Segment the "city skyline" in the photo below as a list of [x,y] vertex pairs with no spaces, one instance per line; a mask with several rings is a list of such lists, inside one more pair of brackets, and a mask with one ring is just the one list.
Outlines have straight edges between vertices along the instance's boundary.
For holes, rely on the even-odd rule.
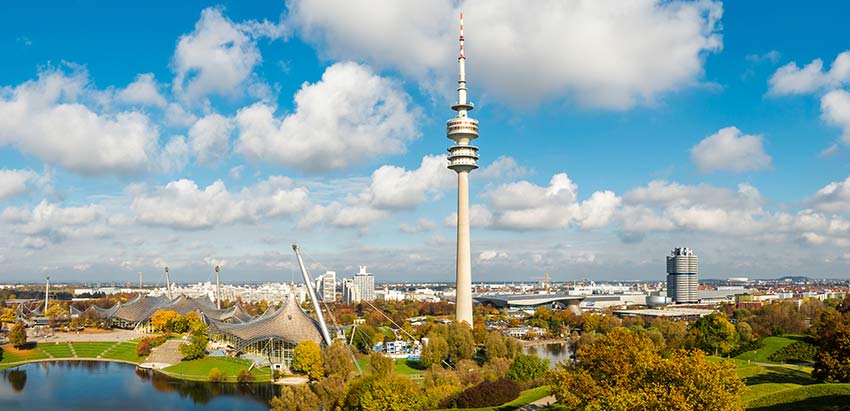
[[646,2],[540,3],[534,10],[509,2],[349,2],[332,6],[296,1],[255,4],[232,2],[158,2],[136,11],[119,4],[59,4],[47,11],[11,4],[0,18],[0,51],[11,58],[0,70],[0,276],[4,282],[95,282],[135,282],[139,271],[157,277],[167,265],[178,283],[204,281],[221,265],[222,281],[286,281],[299,270],[288,244],[298,241],[313,277],[330,270],[343,279],[368,266],[378,282],[453,282],[455,270],[456,173],[447,169],[445,124],[456,98],[457,15],[463,9],[467,23],[468,76],[485,137],[479,170],[470,175],[472,282],[521,280],[549,273],[553,282],[580,280],[665,280],[665,254],[682,243],[700,252],[700,278],[805,276],[846,279],[850,260],[850,151],[850,59],[840,12],[716,2]]

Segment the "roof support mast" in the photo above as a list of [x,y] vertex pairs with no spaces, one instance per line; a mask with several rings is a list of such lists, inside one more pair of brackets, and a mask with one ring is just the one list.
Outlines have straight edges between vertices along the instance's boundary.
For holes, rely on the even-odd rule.
[[300,253],[300,248],[298,244],[293,243],[292,248],[296,255],[304,281],[310,297],[313,306],[316,313],[323,339],[329,347],[332,343],[327,326],[325,322],[323,314],[318,302],[317,296],[311,280]]

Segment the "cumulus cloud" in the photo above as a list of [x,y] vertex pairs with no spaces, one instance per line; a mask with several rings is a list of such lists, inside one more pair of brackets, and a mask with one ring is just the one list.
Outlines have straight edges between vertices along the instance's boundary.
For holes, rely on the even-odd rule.
[[654,101],[659,95],[698,83],[703,71],[704,55],[722,49],[719,20],[722,15],[722,4],[712,1],[637,1],[623,2],[612,0],[582,1],[541,1],[532,7],[512,1],[468,0],[456,5],[448,0],[423,2],[411,1],[353,1],[343,2],[290,0],[288,4],[290,24],[328,59],[358,59],[379,67],[396,69],[427,87],[448,91],[454,89],[447,83],[436,85],[437,79],[446,79],[456,68],[457,14],[445,10],[464,10],[467,53],[471,78],[488,94],[508,104],[536,103],[543,99],[573,96],[586,106],[622,109],[644,101]]
[[86,206],[72,207],[65,207],[61,205],[44,200],[31,209],[20,207],[11,207],[4,209],[0,216],[0,222],[11,224],[14,228],[14,233],[26,235],[24,246],[31,248],[42,248],[49,243],[57,243],[69,238],[97,238],[109,235],[110,231],[104,220],[104,210],[102,206],[91,204]]
[[833,182],[818,190],[809,200],[813,208],[823,211],[832,212],[845,212],[850,211],[850,176],[843,181]]
[[494,211],[492,225],[497,228],[516,230],[548,230],[574,226],[585,229],[607,226],[622,201],[612,191],[594,192],[589,199],[579,202],[577,196],[577,185],[564,173],[553,175],[548,186],[543,187],[527,181],[523,181],[500,185],[486,192],[483,196],[489,204],[489,208]]
[[821,99],[821,104],[822,118],[828,123],[837,127],[841,128],[842,132],[841,138],[843,143],[850,145],[850,93],[844,90],[833,90],[824,95]]
[[842,85],[850,83],[850,51],[846,51],[839,54],[832,63],[830,70],[824,71],[822,59],[816,59],[800,69],[794,61],[779,68],[769,80],[769,90],[768,94],[776,96],[800,94],[807,94],[820,91],[825,89],[838,87]]
[[417,109],[409,109],[410,98],[396,82],[374,74],[369,68],[353,63],[337,63],[327,68],[319,82],[305,85],[295,94],[295,111],[281,120],[274,116],[274,107],[260,103],[241,109],[236,116],[239,132],[236,151],[248,159],[293,167],[314,172],[348,167],[384,155],[406,152],[406,143],[417,137]]
[[173,136],[164,147],[160,159],[160,169],[165,172],[179,172],[183,170],[188,163],[189,152],[189,148],[183,136]]
[[233,127],[231,120],[219,114],[209,114],[196,122],[188,131],[190,147],[200,163],[206,163],[217,162],[224,158],[229,152],[229,140]]
[[137,221],[146,225],[164,226],[180,229],[205,229],[218,225],[239,222],[255,222],[263,219],[296,214],[309,207],[308,191],[304,188],[295,186],[292,180],[285,177],[272,176],[261,182],[236,192],[230,192],[223,182],[219,180],[202,189],[193,181],[185,179],[170,182],[164,186],[149,190],[137,187],[132,188],[134,196],[131,207]]
[[[488,208],[482,205],[472,205],[469,210],[470,216],[470,227],[490,227],[493,223],[493,214]],[[448,227],[457,227],[457,213],[453,211],[444,221],[444,225]]]
[[143,74],[139,74],[134,81],[125,88],[117,92],[116,99],[121,102],[128,104],[145,105],[160,107],[165,107],[167,103],[166,99],[160,93],[156,82],[152,73],[147,73]]
[[172,67],[175,74],[172,85],[175,94],[188,101],[195,101],[209,95],[239,96],[246,89],[256,89],[258,80],[253,77],[253,70],[263,61],[256,41],[261,38],[275,39],[284,37],[285,33],[283,26],[264,21],[263,22],[251,21],[236,23],[224,16],[222,8],[206,8],[202,13],[192,32],[179,38],[172,60]]
[[703,140],[691,149],[691,158],[701,172],[708,172],[722,170],[740,172],[764,169],[770,167],[772,158],[765,151],[763,145],[763,139],[761,135],[744,135],[737,127],[726,127]]
[[497,179],[514,179],[527,177],[532,174],[531,170],[518,164],[516,160],[511,157],[502,155],[497,158],[497,159],[481,170],[478,174],[481,178],[494,180]]
[[158,130],[143,113],[136,111],[124,111],[112,114],[95,112],[80,101],[88,91],[88,77],[84,71],[78,70],[69,75],[59,70],[48,70],[40,73],[37,80],[26,82],[13,88],[4,88],[0,94],[0,146],[6,145],[15,147],[25,153],[36,156],[48,164],[60,165],[72,171],[82,174],[131,174],[146,170],[157,155]]
[[38,178],[38,174],[30,170],[18,170],[0,169],[0,200],[2,200],[22,194],[27,190],[27,185]]
[[436,226],[433,222],[429,220],[424,218],[420,218],[413,224],[402,223],[399,227],[400,231],[406,233],[413,234],[422,232],[429,231],[435,228]]

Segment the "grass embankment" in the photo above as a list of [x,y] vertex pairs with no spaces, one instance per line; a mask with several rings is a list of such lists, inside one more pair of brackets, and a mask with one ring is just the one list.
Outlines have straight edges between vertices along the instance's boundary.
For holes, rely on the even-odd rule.
[[49,343],[31,344],[25,349],[20,350],[7,345],[0,348],[0,370],[33,361],[54,359],[59,360],[78,359],[82,360],[89,359],[114,360],[136,363],[140,363],[144,358],[137,356],[135,351],[136,343],[132,342],[63,342],[59,343]]
[[[200,359],[181,362],[172,366],[164,368],[162,372],[173,377],[187,380],[198,381],[208,381],[210,371],[214,368],[218,368],[225,377],[224,382],[236,382],[240,371],[249,369],[252,363],[252,361],[228,357],[208,357]],[[270,371],[268,367],[263,368],[255,368],[251,371],[255,378],[254,382],[266,382],[270,381]]]
[[763,340],[764,346],[758,350],[748,351],[737,356],[734,358],[741,360],[746,360],[763,363],[776,363],[768,359],[769,356],[791,344],[798,341],[802,341],[805,337],[804,336],[790,335],[784,335],[782,336],[775,336],[765,337]]
[[[545,397],[549,395],[549,386],[541,386],[527,390],[522,391],[518,397],[512,401],[502,405],[492,407],[476,408],[454,409],[438,410],[441,411],[509,411],[514,410]],[[547,407],[542,409],[547,410],[560,410],[566,408],[559,408],[555,406]]]
[[780,364],[768,366],[752,364],[740,359],[719,359],[715,357],[714,361],[731,361],[736,364],[736,370],[739,376],[747,386],[741,397],[741,402],[748,410],[769,411],[825,410],[830,411],[850,411],[850,384],[820,384],[811,377],[811,367],[805,366]]

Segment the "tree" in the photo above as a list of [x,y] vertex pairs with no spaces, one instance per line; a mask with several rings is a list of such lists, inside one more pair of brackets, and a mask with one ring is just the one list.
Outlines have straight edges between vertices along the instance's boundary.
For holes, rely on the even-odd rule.
[[25,327],[22,322],[17,322],[11,329],[8,335],[9,342],[12,346],[16,348],[20,348],[24,347],[27,343],[27,336]]
[[251,372],[246,369],[241,369],[243,370],[240,370],[237,376],[237,382],[242,383],[249,383],[254,381],[255,377]]
[[489,361],[496,358],[504,358],[508,357],[508,349],[504,337],[499,332],[491,332],[486,338],[484,345],[484,352],[487,360]]
[[535,355],[527,354],[521,354],[515,358],[508,372],[508,377],[513,380],[518,381],[528,381],[543,377],[549,369],[549,362],[547,359],[543,359]]
[[394,359],[383,355],[379,353],[373,353],[370,357],[369,365],[369,369],[372,374],[384,376],[388,375],[394,371],[395,363]]
[[820,381],[835,381],[845,383],[850,382],[850,311],[842,314],[832,309],[828,309],[822,313],[816,328],[816,342],[818,349],[815,358],[815,365],[812,373],[813,377]]
[[649,328],[651,330],[657,330],[664,338],[664,346],[666,351],[671,351],[683,348],[687,342],[688,332],[686,323],[682,321],[675,321],[663,318],[657,318],[650,321]]
[[432,336],[434,337],[429,337],[422,350],[420,360],[421,364],[426,367],[429,367],[433,365],[437,365],[442,366],[444,361],[448,358],[448,345],[445,338],[439,335]]
[[176,311],[170,310],[158,310],[152,315],[151,320],[151,325],[154,330],[165,331],[172,331],[171,323],[174,319],[180,316]]
[[206,355],[206,349],[208,341],[206,334],[201,333],[197,333],[192,336],[192,341],[180,345],[179,348],[180,353],[184,356],[184,359],[190,360],[202,358]]
[[3,323],[14,323],[17,319],[17,314],[14,309],[10,308],[3,308],[0,312],[0,329]]
[[226,378],[226,376],[217,368],[212,368],[209,373],[208,376],[209,381],[214,383],[223,382]]
[[746,343],[753,341],[753,334],[751,326],[747,322],[741,321],[734,326],[741,342]]
[[301,372],[308,375],[312,380],[317,380],[323,377],[324,373],[321,349],[318,344],[311,340],[304,340],[295,347],[293,355],[292,365],[292,369],[297,372]]
[[354,370],[351,354],[346,346],[344,342],[337,340],[328,347],[324,356],[323,367],[327,376],[338,375],[344,380],[348,380],[351,374]]
[[421,409],[425,399],[417,383],[406,377],[393,373],[385,376],[375,375],[370,375],[353,380],[350,385],[342,404],[342,409],[353,411],[382,411],[386,410],[401,411],[416,411]]
[[54,320],[61,317],[67,316],[67,312],[65,308],[63,308],[60,304],[56,303],[51,305],[44,311],[44,315],[49,318]]
[[549,374],[550,388],[558,401],[568,408],[580,411],[599,410],[649,410],[668,411],[691,410],[736,411],[743,410],[738,398],[745,386],[736,373],[734,364],[727,362],[716,363],[707,361],[705,355],[699,351],[676,350],[667,357],[663,357],[653,342],[646,336],[625,328],[616,328],[592,342],[581,347],[576,355],[577,365],[562,363]]
[[338,374],[331,374],[330,376],[317,382],[313,386],[317,397],[322,410],[334,410],[342,400],[345,394],[345,380]]
[[318,411],[319,398],[313,392],[307,384],[300,384],[302,385],[286,386],[282,387],[281,392],[281,396],[273,398],[271,402],[271,411]]
[[735,346],[736,340],[736,336],[735,327],[727,320],[725,315],[721,313],[714,313],[709,315],[702,317],[693,323],[689,329],[689,342],[694,348],[698,348],[708,353],[713,353],[716,355],[724,354],[729,351]]
[[470,326],[468,325],[456,322],[449,325],[446,341],[448,345],[448,361],[453,364],[461,360],[467,359],[471,359],[475,350],[475,343]]
[[187,321],[189,330],[195,334],[200,333],[205,333],[208,327],[203,321],[198,313],[193,311],[186,314],[185,319]]

